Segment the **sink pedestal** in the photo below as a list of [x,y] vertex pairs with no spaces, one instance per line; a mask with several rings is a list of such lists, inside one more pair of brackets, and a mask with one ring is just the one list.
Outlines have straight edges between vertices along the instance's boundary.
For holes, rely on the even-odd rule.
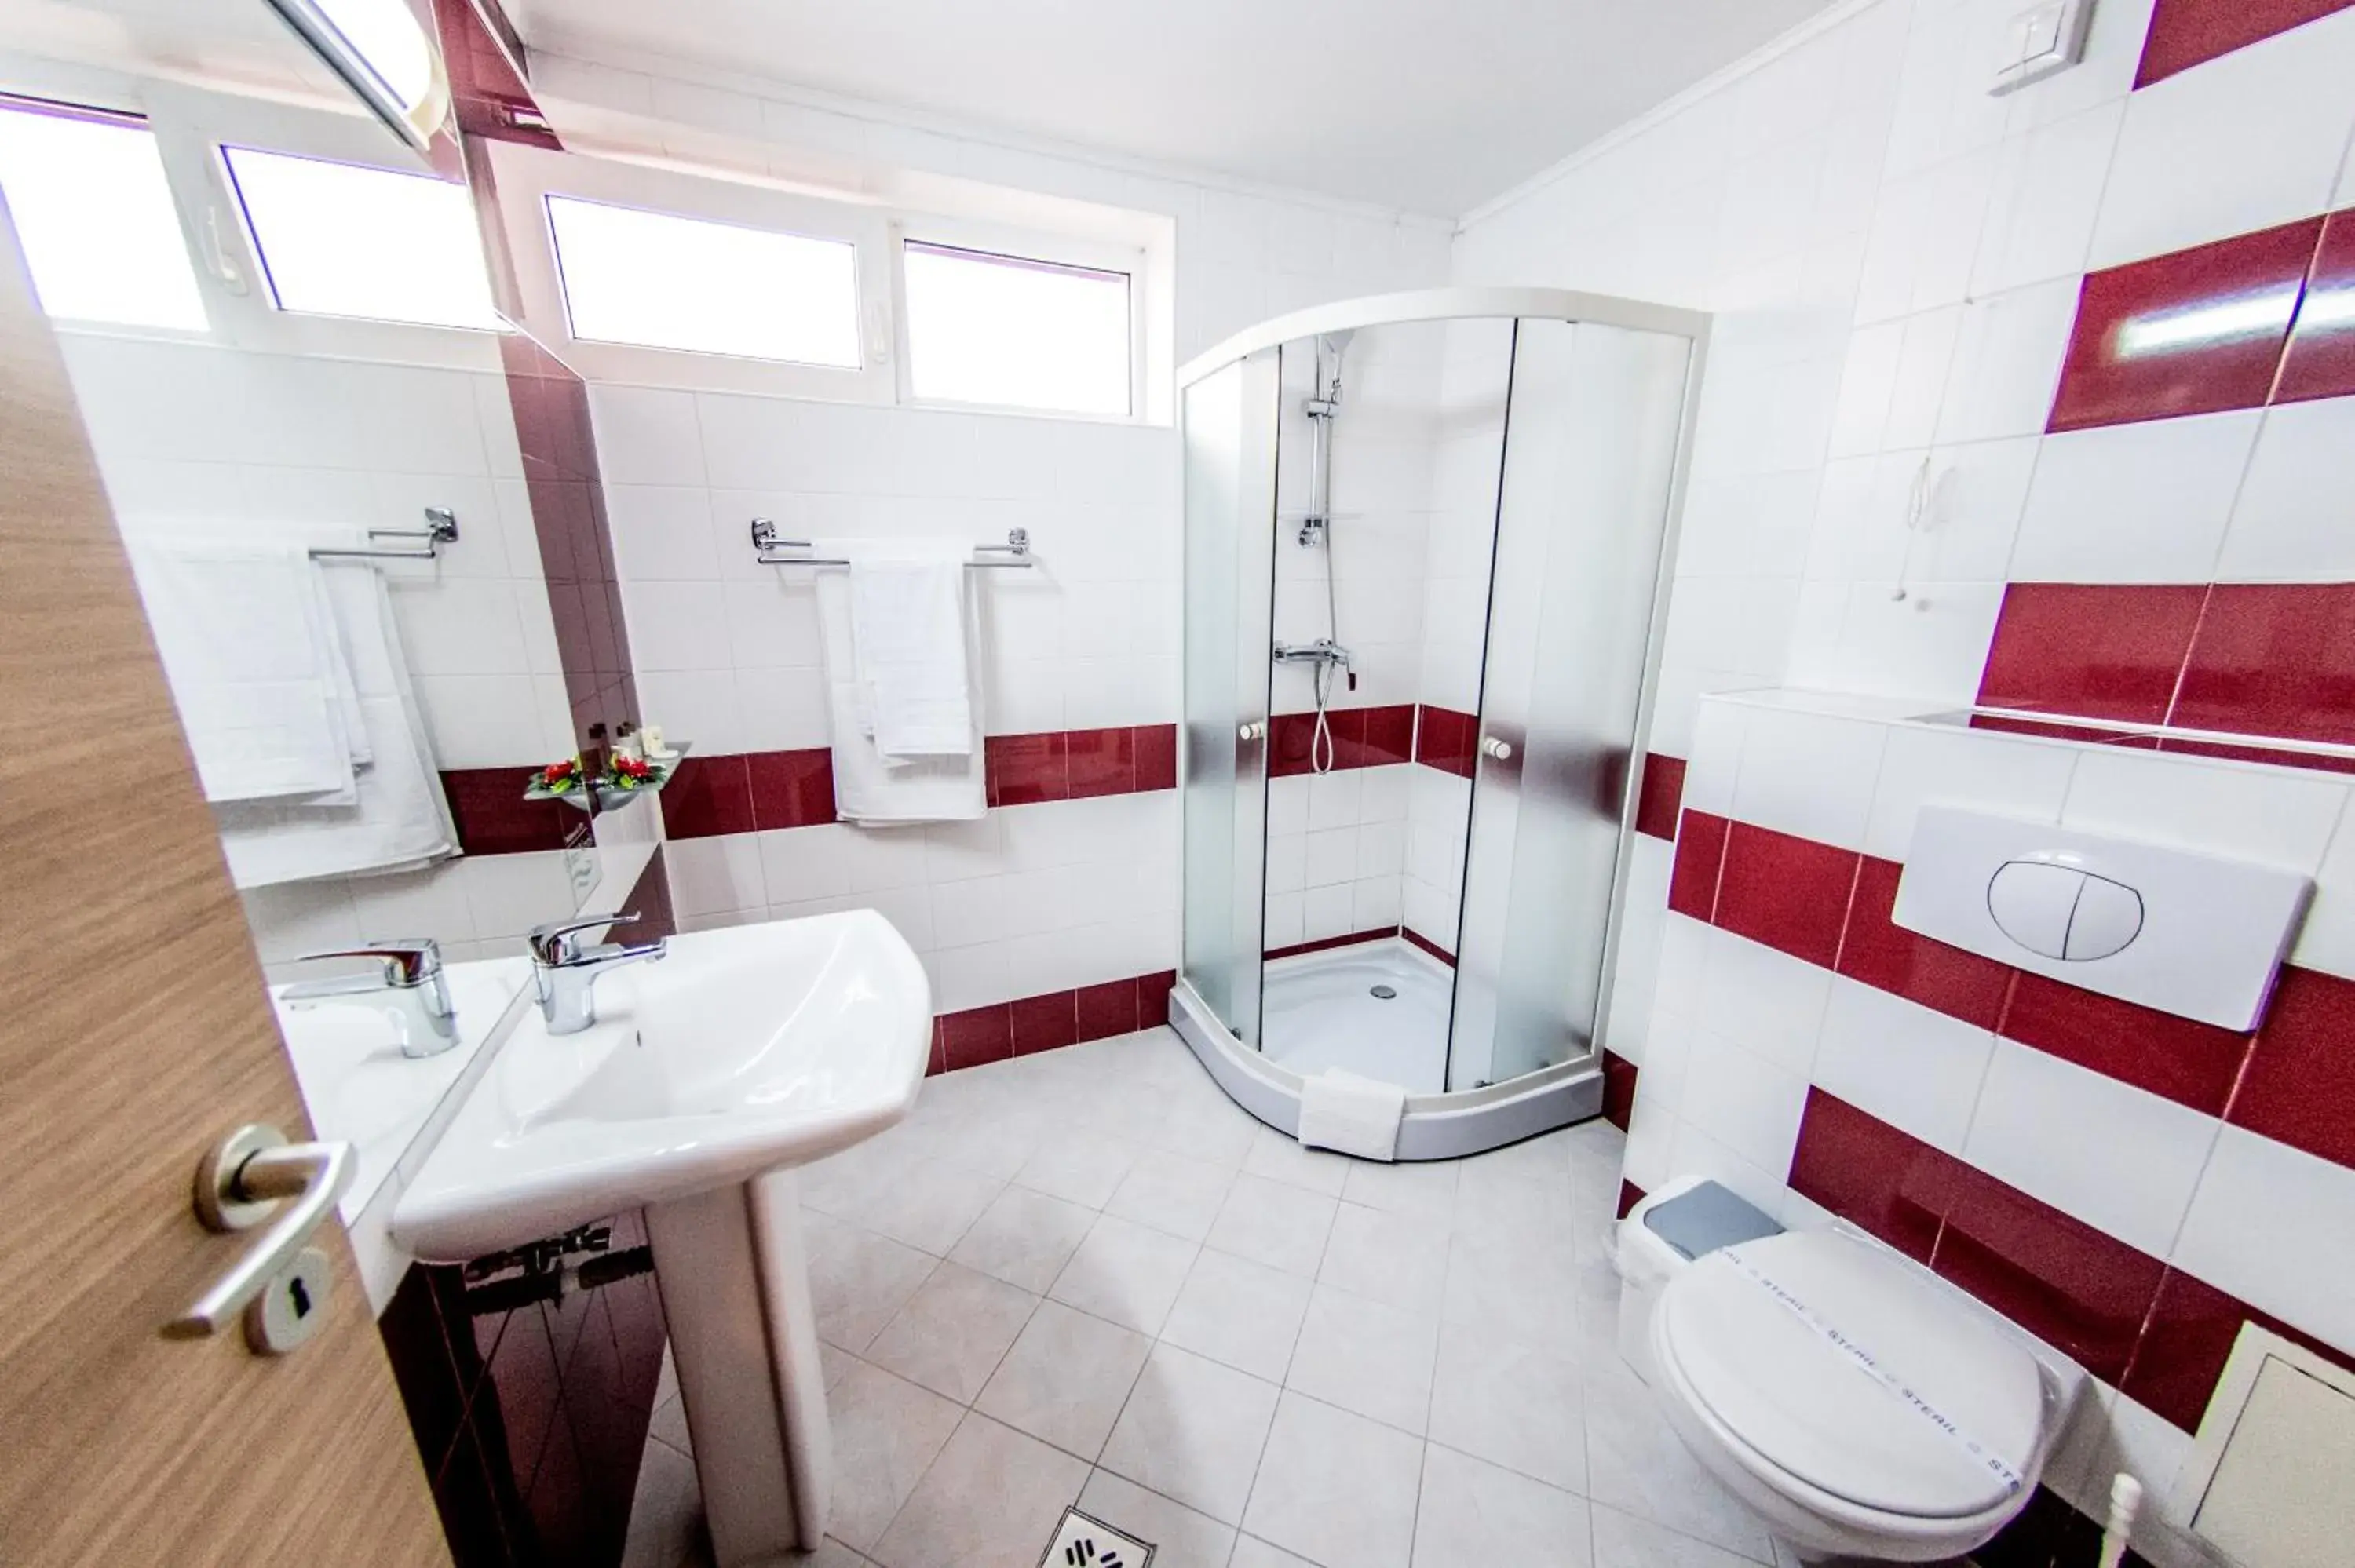
[[718,1568],[747,1568],[786,1562],[788,1552],[816,1550],[825,1533],[832,1476],[830,1439],[795,1181],[789,1170],[645,1209],[713,1550]]

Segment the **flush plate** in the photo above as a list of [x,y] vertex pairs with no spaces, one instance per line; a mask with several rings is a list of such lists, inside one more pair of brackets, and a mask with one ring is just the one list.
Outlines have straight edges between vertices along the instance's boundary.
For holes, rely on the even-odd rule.
[[2254,1026],[2312,895],[2311,879],[2298,872],[2149,842],[2094,834],[1948,806],[1932,805],[1920,811],[1900,883],[1893,919],[1902,927],[2066,983],[2236,1031]]

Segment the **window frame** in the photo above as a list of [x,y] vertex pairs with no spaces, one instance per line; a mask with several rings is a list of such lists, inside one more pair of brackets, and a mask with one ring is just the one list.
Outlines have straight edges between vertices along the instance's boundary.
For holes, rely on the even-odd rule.
[[[1095,423],[1133,424],[1147,422],[1147,295],[1151,259],[1144,247],[1057,235],[1001,224],[925,216],[896,218],[890,230],[894,347],[897,401],[906,407],[997,413]],[[910,243],[982,253],[1055,267],[1120,274],[1127,278],[1128,408],[1120,414],[1020,405],[917,397],[913,386],[913,350],[906,288],[905,250]]]
[[[681,170],[498,142],[488,148],[526,322],[535,335],[592,381],[885,404],[894,401],[893,280],[889,262],[889,219],[881,207],[816,198],[769,185],[719,179]],[[861,366],[852,369],[574,337],[548,196],[551,195],[688,218],[850,243],[855,248]]]

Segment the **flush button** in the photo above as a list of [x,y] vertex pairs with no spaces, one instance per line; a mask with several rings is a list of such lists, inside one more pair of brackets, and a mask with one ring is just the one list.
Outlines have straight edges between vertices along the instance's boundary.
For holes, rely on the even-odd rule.
[[2107,958],[2124,949],[2139,934],[2145,915],[2141,898],[2132,887],[2073,866],[2038,860],[2014,860],[2000,866],[1987,885],[1987,910],[1999,928],[2027,949],[2043,957],[2068,961],[2089,961]]

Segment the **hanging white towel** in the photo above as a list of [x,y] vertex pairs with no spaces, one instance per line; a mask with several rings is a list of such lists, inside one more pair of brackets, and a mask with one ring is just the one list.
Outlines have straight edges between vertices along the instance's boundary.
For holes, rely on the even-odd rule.
[[1325,1149],[1372,1160],[1388,1161],[1395,1159],[1397,1138],[1405,1109],[1406,1093],[1401,1087],[1329,1067],[1322,1075],[1303,1080],[1297,1137],[1302,1146]]
[[[822,569],[815,574],[827,689],[836,805],[838,818],[855,823],[887,824],[979,819],[987,810],[983,706],[977,685],[980,668],[976,617],[966,616],[964,658],[968,725],[965,753],[892,762],[875,746],[873,705],[868,685],[858,676],[853,648],[852,592],[848,573]],[[824,544],[816,553],[835,554],[839,546]]]
[[234,884],[242,888],[337,875],[404,871],[457,853],[456,835],[413,690],[383,577],[373,568],[356,561],[322,567],[325,595],[348,668],[370,761],[356,772],[356,799],[346,806],[308,800],[236,803],[215,810]]
[[876,749],[892,762],[969,756],[975,747],[968,683],[967,547],[950,542],[819,542],[818,552],[847,558],[853,657],[858,676],[867,690]]
[[337,682],[331,627],[327,624],[318,567],[300,546],[147,540],[133,550],[133,563],[149,620],[208,800],[219,802],[312,796],[350,800],[355,788],[352,718]]

